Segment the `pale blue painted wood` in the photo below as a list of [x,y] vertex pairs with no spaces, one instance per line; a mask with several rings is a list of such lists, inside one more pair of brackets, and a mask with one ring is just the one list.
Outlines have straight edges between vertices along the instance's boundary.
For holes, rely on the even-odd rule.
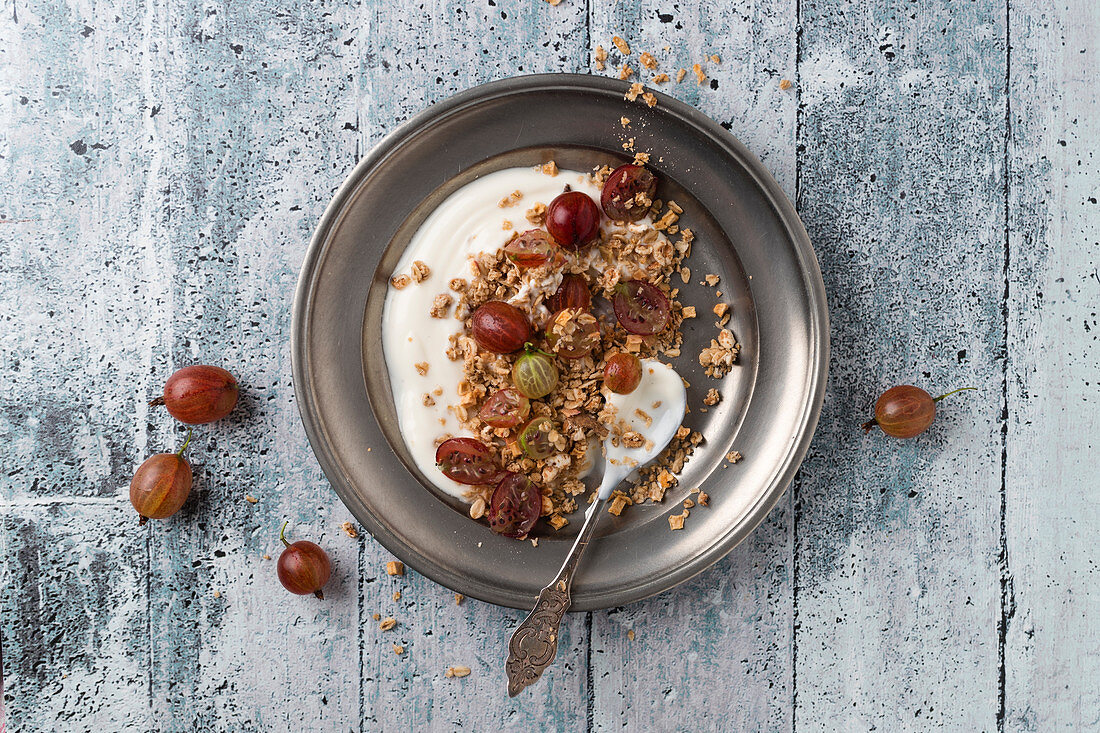
[[[626,5],[522,0],[273,4],[171,0],[45,3],[0,6],[0,357],[0,433],[4,472],[0,487],[0,617],[12,730],[365,730],[544,729],[767,730],[1086,729],[1097,724],[1096,507],[1088,471],[1095,432],[1096,231],[1096,12],[1083,0],[1055,9],[1028,2],[907,6],[769,0]],[[309,454],[289,384],[288,311],[305,244],[329,197],[368,145],[428,103],[483,80],[536,71],[591,70],[591,50],[615,33],[655,54],[669,74],[716,52],[722,63],[703,62],[717,89],[688,80],[665,89],[711,114],[755,150],[798,203],[822,261],[833,314],[833,370],[820,432],[793,491],[751,539],[710,572],[652,601],[568,619],[558,662],[541,685],[516,702],[503,698],[503,643],[523,614],[465,600],[416,575],[385,576],[386,553],[368,537],[349,539],[338,528],[347,517]],[[175,366],[195,360],[222,362],[238,370],[248,395],[234,420],[202,429],[193,447],[196,495],[178,518],[137,531],[125,494],[132,466],[182,437],[165,415],[144,405]],[[945,404],[932,432],[907,444],[859,434],[856,427],[877,390],[895,381],[982,388]],[[285,595],[273,575],[281,520],[331,551],[337,568],[325,602]],[[379,632],[372,613],[399,618],[395,631]],[[474,669],[464,680],[443,676],[455,664]]]

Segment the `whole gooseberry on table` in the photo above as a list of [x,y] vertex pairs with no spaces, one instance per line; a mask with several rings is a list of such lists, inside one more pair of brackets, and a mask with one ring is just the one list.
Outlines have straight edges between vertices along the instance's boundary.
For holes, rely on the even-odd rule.
[[502,301],[488,301],[477,308],[471,316],[471,332],[474,339],[481,348],[494,353],[502,354],[514,352],[519,349],[530,339],[533,332],[529,322],[524,313],[516,307]]
[[646,216],[656,194],[657,180],[653,174],[642,166],[631,164],[625,164],[615,169],[606,180],[601,193],[601,205],[605,214],[610,218],[619,221],[638,221]]
[[566,191],[553,199],[547,209],[545,217],[545,226],[556,243],[563,248],[572,251],[579,251],[593,242],[599,231],[600,211],[596,204],[588,195],[578,191]]
[[529,342],[524,345],[525,352],[519,356],[513,367],[512,374],[513,383],[518,391],[530,399],[538,399],[551,393],[557,385],[559,377],[559,372],[550,355],[536,348]]
[[960,388],[933,398],[923,389],[910,385],[900,385],[886,390],[876,401],[874,418],[862,425],[865,432],[877,425],[884,433],[897,438],[911,438],[927,430],[934,420],[936,413],[936,403],[948,396],[962,391],[977,389],[973,387]]
[[189,430],[187,438],[178,451],[153,455],[141,464],[133,476],[130,486],[130,500],[140,517],[139,524],[144,525],[148,519],[162,519],[170,517],[180,509],[188,497],[192,484],[193,475],[190,465],[182,456],[192,437]]
[[285,521],[280,531],[279,539],[285,547],[277,562],[277,574],[282,585],[289,591],[298,595],[314,594],[319,599],[324,599],[322,588],[329,580],[331,573],[331,563],[329,557],[321,547],[310,541],[300,540],[289,544],[284,534],[287,523]]
[[623,352],[619,352],[610,357],[605,364],[603,378],[605,386],[613,392],[620,394],[628,394],[634,391],[640,383],[642,375],[642,368],[640,360],[636,355]]
[[171,375],[165,384],[162,395],[148,403],[155,406],[163,405],[174,418],[186,424],[204,424],[222,419],[230,413],[237,403],[239,395],[238,385],[234,377],[225,369],[209,365],[192,365],[178,370]]
[[488,514],[489,527],[495,532],[510,538],[518,539],[525,537],[537,521],[541,512],[542,500],[537,486],[523,474],[508,472],[498,485],[492,494]]

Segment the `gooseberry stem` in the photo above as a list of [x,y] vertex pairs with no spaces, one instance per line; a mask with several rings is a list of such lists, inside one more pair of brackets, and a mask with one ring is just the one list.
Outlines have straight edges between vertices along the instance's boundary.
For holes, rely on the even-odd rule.
[[285,528],[288,523],[287,519],[282,526],[279,537],[280,541],[287,547],[290,548],[290,543],[288,543],[284,536]]
[[861,426],[865,433],[870,431],[874,426],[878,425],[877,418],[872,418],[872,419],[862,424]]
[[192,436],[192,429],[189,428],[188,432],[187,437],[184,443],[176,453],[176,455],[182,457],[183,453],[188,446],[191,440]]
[[972,387],[964,387],[949,392],[941,395],[937,397],[933,398],[933,402],[938,402],[943,399],[947,397],[962,391],[971,390],[975,390],[978,388]]
[[163,396],[159,396],[154,399],[148,402],[148,406],[165,406],[165,401]]

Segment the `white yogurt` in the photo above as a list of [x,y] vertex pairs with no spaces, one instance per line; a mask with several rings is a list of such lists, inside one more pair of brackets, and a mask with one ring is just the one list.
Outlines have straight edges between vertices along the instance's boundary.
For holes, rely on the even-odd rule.
[[[462,331],[464,323],[454,317],[454,305],[443,319],[429,317],[433,299],[442,292],[458,297],[448,286],[453,277],[471,278],[470,259],[482,252],[494,252],[515,233],[534,227],[525,219],[525,211],[537,203],[549,204],[568,185],[599,202],[600,190],[581,172],[564,170],[554,176],[527,167],[506,169],[489,174],[457,190],[429,215],[411,239],[391,277],[409,273],[415,260],[423,261],[431,271],[427,279],[399,290],[390,286],[384,306],[382,347],[389,373],[402,436],[419,470],[442,490],[461,499],[470,488],[446,478],[435,465],[436,439],[443,434],[472,436],[447,408],[460,402],[456,387],[463,375],[462,361],[451,361],[446,355],[451,336]],[[524,281],[514,301],[525,299],[534,291],[549,297],[560,286],[561,274],[556,273],[541,281]],[[594,246],[585,256],[594,274],[615,265],[626,279],[636,275],[624,263],[606,263]],[[501,209],[500,201],[516,190],[524,195],[512,205]],[[652,224],[646,221],[625,225],[628,231],[642,231]],[[427,374],[420,375],[414,365],[427,362]],[[424,394],[431,392],[434,405],[424,405]],[[540,304],[535,320],[549,315]],[[604,230],[616,226],[605,220]]]
[[[430,267],[430,277],[401,289],[390,288],[383,308],[383,348],[402,435],[419,470],[441,489],[460,498],[468,488],[443,476],[435,465],[435,441],[441,434],[469,435],[446,406],[458,404],[457,384],[462,378],[462,361],[451,361],[445,354],[450,336],[461,331],[464,324],[453,316],[453,305],[447,318],[438,319],[428,316],[434,297],[442,292],[456,296],[448,287],[452,277],[470,278],[469,259],[484,251],[495,252],[515,232],[532,228],[524,213],[537,202],[547,204],[568,185],[599,200],[599,190],[581,172],[562,170],[555,177],[527,167],[500,170],[475,180],[452,194],[427,218],[409,242],[393,275],[409,272],[416,259]],[[514,205],[501,209],[500,200],[517,190],[524,194]],[[560,283],[560,274],[551,282],[524,285],[528,288],[542,287],[552,294]],[[433,406],[423,405],[424,394],[441,388]],[[413,365],[428,362],[428,374],[421,376]],[[512,229],[503,228],[506,221],[511,223]]]

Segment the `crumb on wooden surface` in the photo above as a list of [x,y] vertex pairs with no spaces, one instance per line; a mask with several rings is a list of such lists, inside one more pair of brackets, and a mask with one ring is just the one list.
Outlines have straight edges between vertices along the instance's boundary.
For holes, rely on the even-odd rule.
[[465,677],[471,674],[471,670],[468,666],[457,666],[449,667],[445,673],[445,677],[450,678],[460,678]]
[[454,595],[455,601],[455,605],[461,605],[465,597],[462,593],[455,593]]
[[634,641],[636,636],[634,631],[633,629],[629,629],[626,633],[627,639],[630,641]]
[[649,70],[655,70],[658,64],[656,59],[650,52],[642,52],[639,57],[639,59],[641,66]]
[[258,498],[250,494],[246,494],[244,498],[248,502],[254,504],[258,502]]
[[405,567],[403,563],[399,561],[388,561],[386,564],[386,571],[389,576],[403,576],[404,574]]
[[605,63],[607,59],[607,52],[602,45],[597,45],[594,54],[595,64],[597,71],[604,71],[606,67]]
[[391,630],[396,626],[397,622],[394,617],[387,617],[380,622],[379,629],[382,631],[387,631]]
[[686,75],[688,71],[684,68],[680,68],[677,72],[676,79],[676,83],[682,82]]
[[613,43],[620,52],[625,55],[629,55],[631,51],[629,44],[624,38],[616,35],[612,39]]
[[393,644],[393,650],[396,655],[401,655],[404,653],[405,649],[402,645]]
[[695,63],[692,67],[692,71],[695,75],[697,84],[701,85],[707,78],[707,76],[703,70],[701,64]]
[[352,538],[356,538],[359,536],[357,530],[354,526],[350,521],[346,521],[341,524],[341,528],[348,537]]
[[779,83],[779,88],[782,90],[787,90],[791,88],[792,82],[788,79],[782,79]]

